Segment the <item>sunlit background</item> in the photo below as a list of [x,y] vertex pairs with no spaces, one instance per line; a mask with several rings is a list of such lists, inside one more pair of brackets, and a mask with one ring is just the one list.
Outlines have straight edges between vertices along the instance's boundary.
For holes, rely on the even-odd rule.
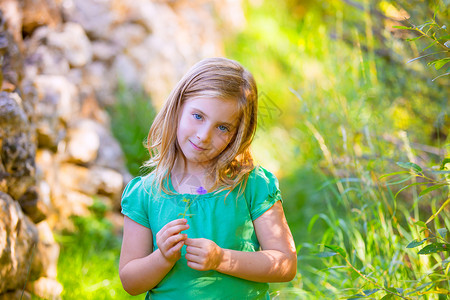
[[[25,266],[43,251],[57,251],[48,260],[56,262],[52,271],[23,272],[21,287],[0,283],[0,294],[15,289],[17,298],[26,285],[26,296],[36,299],[131,299],[122,288],[118,274],[118,264],[121,242],[120,192],[127,180],[146,171],[139,168],[149,155],[143,145],[153,118],[174,85],[193,64],[205,57],[224,56],[238,61],[254,74],[259,90],[259,125],[252,149],[257,162],[276,174],[280,180],[284,209],[298,249],[298,274],[292,282],[271,285],[271,298],[276,299],[447,299],[450,295],[449,258],[450,237],[449,172],[450,168],[449,69],[449,2],[445,0],[430,1],[340,0],[271,1],[267,0],[186,1],[114,0],[40,0],[41,9],[29,1],[21,8],[17,1],[5,1],[0,6],[6,26],[23,57],[22,81],[11,79],[3,66],[4,80],[1,90],[12,93],[18,85],[24,91],[21,96],[33,109],[24,108],[32,125],[30,142],[36,147],[36,187],[47,217],[30,217],[39,229],[39,239],[46,241],[48,248],[31,247],[24,261]],[[35,86],[34,95],[27,93],[29,86]]]

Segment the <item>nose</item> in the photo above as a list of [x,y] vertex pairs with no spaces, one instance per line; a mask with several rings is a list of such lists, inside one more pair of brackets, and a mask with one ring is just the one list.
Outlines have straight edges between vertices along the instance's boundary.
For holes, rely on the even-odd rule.
[[210,126],[206,124],[203,124],[205,125],[199,127],[197,130],[197,139],[203,143],[209,142],[210,138],[211,138],[212,128],[210,128]]

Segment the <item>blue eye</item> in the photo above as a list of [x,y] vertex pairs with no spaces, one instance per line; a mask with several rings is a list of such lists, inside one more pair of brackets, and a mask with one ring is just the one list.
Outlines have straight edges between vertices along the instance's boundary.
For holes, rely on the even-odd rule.
[[221,126],[218,126],[218,129],[221,131],[226,132],[224,131],[229,131],[229,128],[223,125],[219,125]]
[[196,113],[195,113],[193,114],[192,114],[194,118],[194,119],[199,120],[203,119],[202,118],[202,116]]

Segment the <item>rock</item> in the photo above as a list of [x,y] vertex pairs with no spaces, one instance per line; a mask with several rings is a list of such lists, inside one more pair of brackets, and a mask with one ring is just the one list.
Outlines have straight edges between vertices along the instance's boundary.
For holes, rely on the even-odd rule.
[[60,10],[55,1],[47,0],[22,0],[21,2],[23,18],[22,21],[23,22],[22,31],[27,34],[30,35],[37,27],[45,25],[51,27],[56,27],[60,24],[62,20]]
[[120,196],[123,186],[123,176],[119,173],[111,169],[95,166],[91,168],[91,176],[93,180],[97,187],[97,193],[101,194],[105,194],[114,197]]
[[[1,162],[1,158],[0,161],[0,192],[2,192],[7,193],[8,189],[7,183],[7,179],[9,175],[6,171],[2,161]],[[1,137],[0,139],[0,144],[1,142]]]
[[26,130],[28,125],[28,121],[27,116],[24,111],[22,107],[22,100],[17,93],[0,92],[0,138],[4,138]]
[[125,163],[124,159],[124,155],[120,145],[114,137],[109,129],[98,122],[92,120],[86,119],[82,119],[75,124],[76,128],[85,128],[90,131],[94,132],[98,136],[99,142],[99,146],[94,165],[115,170],[124,175],[128,173],[124,167]]
[[65,126],[70,120],[79,113],[80,107],[77,88],[63,76],[47,75],[39,75],[34,80],[38,94],[39,101],[36,105],[36,114],[37,122],[36,122],[39,146],[51,149],[55,149],[60,141],[66,136]]
[[39,102],[36,109],[37,109],[38,116],[43,116],[55,113],[57,118],[61,119],[64,123],[68,123],[78,114],[80,107],[78,96],[78,92],[76,86],[65,77],[61,76],[43,75],[39,75],[34,80],[39,96]]
[[118,47],[118,50],[128,49],[140,44],[145,40],[148,35],[148,32],[145,27],[135,23],[126,23],[117,27],[112,31],[111,40],[116,47]]
[[36,146],[31,134],[28,119],[22,107],[22,99],[15,93],[0,92],[0,157],[3,163],[1,173],[1,177],[6,180],[8,187],[8,193],[18,200],[27,190],[31,186],[35,184],[35,151]]
[[20,49],[23,42],[22,35],[22,10],[20,4],[18,0],[2,0],[0,3],[0,10],[3,14],[3,18],[5,19],[7,29],[12,35],[14,39],[16,44],[18,44]]
[[61,299],[61,295],[63,288],[61,284],[54,279],[49,278],[45,277],[42,277],[37,280],[33,282],[27,283],[27,289],[33,294],[39,297],[46,299],[53,300],[57,300]]
[[37,247],[36,258],[33,262],[33,270],[42,270],[38,277],[42,276],[53,279],[56,279],[57,275],[57,266],[60,249],[59,244],[55,240],[53,235],[52,230],[49,225],[45,220],[37,224],[37,228],[39,237],[39,241]]
[[47,39],[47,46],[54,48],[59,49],[72,67],[81,67],[91,62],[92,58],[92,50],[90,42],[84,30],[81,25],[76,23],[69,22],[64,24],[61,31],[52,31],[48,34]]
[[120,194],[123,187],[123,178],[120,173],[111,169],[95,166],[88,168],[68,163],[63,163],[60,168],[59,175],[59,179],[62,186],[70,190],[77,191],[87,195],[106,194],[111,196]]
[[111,9],[112,3],[114,1],[92,0],[69,0],[65,6],[64,4],[63,13],[66,20],[80,24],[82,27],[92,39],[100,39],[107,40],[110,36],[111,30],[114,26],[117,17]]
[[142,71],[139,68],[143,66],[138,66],[134,63],[130,57],[124,54],[118,54],[115,58],[113,63],[112,70],[117,76],[126,86],[133,87],[138,87],[140,82],[140,75]]
[[38,192],[38,188],[35,186],[30,186],[27,190],[18,200],[19,203],[22,209],[31,219],[34,223],[38,223],[46,218],[46,216],[48,213],[48,208],[40,198],[40,196]]
[[[10,290],[21,289],[27,280],[27,276],[31,261],[35,252],[35,247],[38,241],[38,233],[36,227],[27,216],[23,214],[18,203],[7,194],[0,192],[0,228],[3,230],[0,230],[0,279],[0,294]],[[28,278],[29,282],[34,278]]]
[[98,40],[100,41],[92,41],[92,45],[93,57],[96,60],[105,61],[103,62],[111,61],[119,51],[119,47],[110,42],[104,41]]
[[26,60],[25,65],[25,72],[29,78],[35,78],[38,74],[47,75],[64,75],[68,73],[70,69],[69,62],[67,58],[59,51],[51,48],[46,45],[39,44],[35,50],[30,50],[30,53]]
[[123,174],[127,174],[124,164],[123,152],[118,142],[112,135],[109,129],[95,121],[87,119],[82,119],[74,122],[69,130],[67,145],[67,150],[70,161],[83,164],[92,163],[98,166],[113,169]]
[[59,203],[56,205],[59,205],[58,210],[61,215],[66,217],[73,216],[85,216],[89,215],[89,207],[93,205],[94,201],[93,196],[88,195],[72,190],[65,190],[65,192],[59,200]]
[[15,91],[23,77],[23,57],[18,46],[15,42],[12,35],[6,30],[4,23],[4,19],[3,13],[0,13],[0,57],[2,57],[1,65],[0,80],[0,87],[2,91],[6,91],[11,92]]
[[32,298],[30,293],[26,291],[18,290],[15,291],[2,294],[0,294],[0,300],[31,300]]
[[94,122],[78,122],[77,126],[69,129],[68,132],[67,151],[71,161],[84,164],[92,162],[96,159],[97,155],[100,145],[100,139],[98,135],[92,127],[88,125]]

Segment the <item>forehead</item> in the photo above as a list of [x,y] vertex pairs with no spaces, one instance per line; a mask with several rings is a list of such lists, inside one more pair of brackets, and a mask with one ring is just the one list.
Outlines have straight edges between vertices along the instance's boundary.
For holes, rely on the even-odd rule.
[[196,97],[187,99],[183,104],[183,111],[187,110],[192,111],[198,111],[204,114],[207,118],[212,120],[216,122],[221,122],[233,124],[238,123],[240,115],[240,110],[238,105],[238,101],[234,99],[224,99],[212,97]]

